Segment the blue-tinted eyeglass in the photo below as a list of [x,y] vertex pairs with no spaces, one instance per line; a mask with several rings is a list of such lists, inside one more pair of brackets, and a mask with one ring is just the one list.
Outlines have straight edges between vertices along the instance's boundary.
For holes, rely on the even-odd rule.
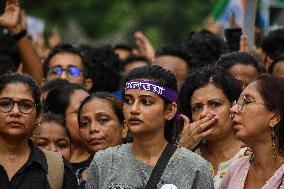
[[79,68],[75,66],[70,66],[66,69],[63,68],[59,66],[57,67],[51,68],[49,71],[50,74],[60,76],[62,75],[63,71],[67,71],[65,72],[70,76],[75,77],[79,77],[81,72],[80,68]]

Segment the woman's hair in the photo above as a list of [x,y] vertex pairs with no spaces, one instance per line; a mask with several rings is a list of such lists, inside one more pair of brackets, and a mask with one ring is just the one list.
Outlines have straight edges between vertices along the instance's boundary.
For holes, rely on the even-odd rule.
[[274,127],[279,140],[279,149],[283,154],[284,150],[284,101],[283,103],[284,95],[284,79],[279,77],[266,74],[260,76],[256,79],[259,92],[263,99],[264,103],[269,110],[275,110],[279,112],[281,117],[281,119],[279,123],[276,127]]
[[47,81],[41,88],[42,91],[47,92],[52,89],[56,87],[67,85],[70,83],[66,80],[61,79],[57,78],[59,79],[55,79]]
[[22,84],[27,85],[33,97],[33,99],[36,105],[36,111],[37,115],[39,115],[41,111],[42,106],[41,105],[40,96],[41,98],[40,88],[36,81],[30,76],[26,74],[16,73],[9,73],[1,75],[0,76],[0,92],[2,92],[5,87],[9,84],[15,83],[16,84]]
[[66,126],[63,116],[60,114],[55,114],[51,112],[45,112],[44,114],[43,112],[41,119],[41,123],[48,123],[52,122],[57,124],[64,128],[64,129],[66,132],[69,139],[71,138],[70,135],[69,131]]
[[217,65],[222,67],[228,70],[235,65],[240,64],[246,65],[250,65],[254,67],[256,69],[257,73],[264,73],[265,71],[264,69],[253,55],[250,54],[245,52],[233,52],[231,53],[225,54],[220,57],[220,58],[216,63]]
[[[138,68],[133,69],[128,75],[125,81],[126,82],[136,79],[145,79],[150,80],[166,87],[171,89],[175,91],[178,91],[177,81],[175,76],[174,73],[161,67],[162,66],[154,65],[148,65],[150,66],[146,66]],[[178,139],[179,134],[180,130],[176,129],[175,126],[175,121],[173,120],[169,120],[171,121],[166,121],[165,130],[165,137],[168,142],[176,142]],[[161,96],[160,96],[164,101],[165,109],[167,106],[173,102],[169,100]]]
[[78,84],[75,84],[71,83],[64,86],[54,87],[56,88],[51,89],[46,98],[44,102],[44,112],[50,111],[56,114],[62,114],[65,120],[66,115],[66,111],[70,104],[70,99],[76,90],[83,90],[87,92],[88,92],[85,88]]
[[123,107],[123,103],[114,96],[111,94],[107,92],[95,92],[97,93],[92,93],[91,95],[84,99],[84,100],[80,106],[79,109],[78,114],[78,118],[79,126],[80,128],[80,118],[82,111],[83,107],[94,99],[103,99],[107,101],[111,106],[113,111],[118,119],[119,122],[122,126],[124,119],[124,117],[122,109]]
[[242,90],[241,91],[241,86],[239,82],[226,70],[223,68],[214,65],[210,65],[197,70],[191,74],[189,76],[181,88],[178,99],[178,105],[180,113],[181,113],[187,116],[191,119],[192,118],[191,107],[191,98],[195,90],[204,87],[209,84],[212,84],[223,91],[224,94],[231,103],[235,100],[237,100]]

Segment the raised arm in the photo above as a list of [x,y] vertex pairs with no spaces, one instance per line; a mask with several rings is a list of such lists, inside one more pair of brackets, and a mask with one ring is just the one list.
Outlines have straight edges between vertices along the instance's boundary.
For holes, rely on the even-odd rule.
[[153,61],[155,57],[155,50],[153,46],[149,40],[142,32],[138,31],[134,33],[134,36],[137,47],[137,49],[134,49],[134,54],[146,57],[150,62],[154,62]]
[[7,28],[10,34],[14,39],[16,43],[16,46],[19,52],[24,69],[24,71],[32,76],[40,83],[43,75],[42,72],[42,65],[32,43],[26,34],[26,26],[25,19],[21,16],[19,3],[18,0],[7,0],[4,13],[0,16],[0,26]]

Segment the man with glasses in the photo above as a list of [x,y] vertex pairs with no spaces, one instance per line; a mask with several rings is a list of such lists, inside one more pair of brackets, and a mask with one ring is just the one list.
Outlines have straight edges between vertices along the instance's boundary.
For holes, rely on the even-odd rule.
[[69,44],[62,44],[53,48],[48,56],[44,62],[43,67],[43,74],[44,76],[43,83],[50,80],[57,79],[61,79],[69,81],[71,83],[77,83],[83,86],[87,89],[91,88],[93,83],[89,76],[90,69],[90,65],[86,61],[84,57],[81,54],[79,49]]

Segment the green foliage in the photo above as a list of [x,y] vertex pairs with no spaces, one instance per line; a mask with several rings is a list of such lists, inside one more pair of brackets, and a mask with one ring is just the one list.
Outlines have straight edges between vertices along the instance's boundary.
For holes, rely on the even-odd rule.
[[[90,0],[25,0],[21,2],[23,8],[31,15],[44,19],[47,23],[48,29],[57,25],[62,33],[70,20],[76,21],[83,29],[89,38],[99,42],[102,39],[112,39],[112,43],[123,42],[134,44],[133,35],[134,31],[140,30],[146,34],[153,43],[156,48],[165,43],[180,43],[186,38],[189,32],[199,28],[209,14],[217,0],[158,0],[154,1],[150,0]],[[113,38],[116,34],[120,38]]]

